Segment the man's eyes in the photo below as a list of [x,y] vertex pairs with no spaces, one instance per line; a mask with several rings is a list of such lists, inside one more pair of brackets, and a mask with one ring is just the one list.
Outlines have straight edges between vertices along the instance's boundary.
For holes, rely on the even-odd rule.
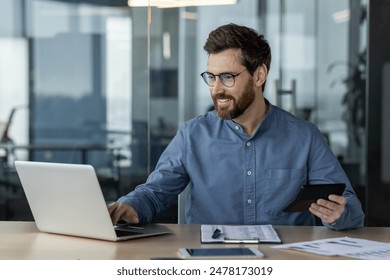
[[233,79],[233,75],[231,74],[221,74],[221,77],[224,79]]

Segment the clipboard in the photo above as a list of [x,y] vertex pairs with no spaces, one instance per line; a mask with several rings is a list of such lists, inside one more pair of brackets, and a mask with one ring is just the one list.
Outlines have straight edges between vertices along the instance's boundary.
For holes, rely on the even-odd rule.
[[300,190],[298,194],[294,200],[283,210],[286,212],[301,212],[308,211],[310,204],[321,198],[328,199],[329,194],[342,195],[345,188],[345,183],[337,183],[335,184],[323,184],[305,185],[301,186]]
[[282,243],[282,242],[278,234],[272,225],[268,224],[266,225],[201,225],[201,243],[213,243],[236,244],[241,244],[239,243],[247,244],[270,243]]

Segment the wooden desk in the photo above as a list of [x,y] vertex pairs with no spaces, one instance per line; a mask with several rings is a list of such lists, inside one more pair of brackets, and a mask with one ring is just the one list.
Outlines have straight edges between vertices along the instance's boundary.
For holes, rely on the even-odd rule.
[[[86,259],[91,260],[109,260],[113,259],[122,260],[128,259],[177,258],[177,248],[182,247],[239,247],[244,245],[231,244],[227,245],[200,244],[200,225],[191,225],[165,224],[172,230],[172,234],[126,241],[122,242],[113,242],[43,233],[38,232],[34,222],[16,222],[0,221],[0,259],[17,260],[27,259],[56,260]],[[346,231],[334,231],[321,227],[275,226],[283,242],[287,243],[346,236],[386,242],[390,242],[390,227],[369,227]],[[247,245],[248,246],[257,247],[265,254],[265,258],[274,260],[293,259],[303,260],[308,259],[344,259],[340,257],[328,257],[289,250],[273,249],[270,244]]]

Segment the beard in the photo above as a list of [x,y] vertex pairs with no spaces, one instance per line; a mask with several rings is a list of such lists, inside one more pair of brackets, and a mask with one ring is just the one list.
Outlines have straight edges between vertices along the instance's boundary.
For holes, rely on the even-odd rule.
[[[244,90],[244,91],[241,97],[237,99],[229,94],[218,94],[212,98],[215,108],[217,115],[221,118],[227,120],[234,119],[238,117],[243,114],[252,103],[255,98],[255,93],[253,89],[252,83],[248,83]],[[233,103],[233,108],[229,109],[219,105],[218,98],[225,99],[231,99]]]

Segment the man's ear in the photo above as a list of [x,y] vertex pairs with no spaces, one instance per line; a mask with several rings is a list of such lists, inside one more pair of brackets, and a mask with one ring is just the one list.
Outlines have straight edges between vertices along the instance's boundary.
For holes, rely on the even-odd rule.
[[266,80],[267,79],[268,71],[266,66],[264,65],[266,64],[263,64],[257,68],[255,72],[256,84],[258,86],[262,86]]

